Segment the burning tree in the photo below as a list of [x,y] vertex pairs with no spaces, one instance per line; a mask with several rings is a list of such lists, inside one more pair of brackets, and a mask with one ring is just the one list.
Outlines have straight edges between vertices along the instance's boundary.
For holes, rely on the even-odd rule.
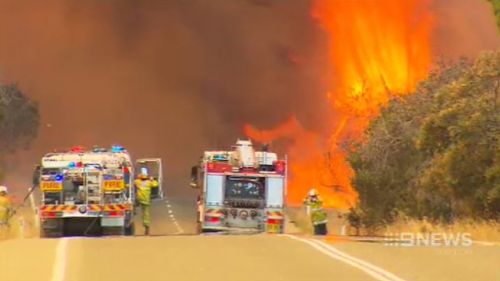
[[357,193],[351,184],[353,172],[346,159],[347,155],[342,145],[346,140],[360,140],[371,119],[378,115],[381,107],[386,105],[392,96],[404,96],[414,90],[418,82],[426,78],[431,64],[430,35],[432,23],[427,1],[415,0],[404,1],[394,0],[352,1],[336,0],[315,0],[312,15],[328,36],[329,59],[334,75],[331,79],[331,90],[326,94],[325,102],[329,102],[331,112],[325,118],[329,128],[328,132],[311,132],[302,127],[299,121],[294,118],[273,130],[260,132],[254,128],[246,127],[247,135],[256,140],[270,140],[284,137],[293,140],[288,149],[291,162],[288,200],[290,204],[299,203],[309,188],[314,187],[318,189],[328,207],[347,208],[354,206],[357,200]]
[[371,122],[365,134],[365,142],[359,142],[351,154],[349,160],[355,172],[353,183],[359,193],[360,202],[359,209],[363,215],[362,219],[364,226],[376,226],[392,222],[400,215],[420,219],[425,216],[439,221],[450,222],[458,218],[500,219],[500,51],[495,53],[485,54],[473,63],[465,61],[446,67],[442,67],[421,84],[414,94],[401,98],[393,99],[380,115]]

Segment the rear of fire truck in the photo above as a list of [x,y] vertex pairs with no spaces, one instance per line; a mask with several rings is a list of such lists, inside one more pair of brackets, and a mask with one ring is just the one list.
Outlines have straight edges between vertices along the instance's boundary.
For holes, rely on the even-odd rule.
[[255,232],[284,233],[284,204],[286,189],[286,160],[278,160],[276,154],[268,151],[255,151],[250,141],[238,140],[232,151],[208,151],[204,153],[203,158],[199,166],[193,167],[191,187],[199,188],[197,220],[199,232],[225,231],[236,232],[242,231]]
[[42,201],[38,211],[40,219],[40,237],[58,237],[68,235],[99,235],[103,234],[120,235],[132,235],[134,231],[133,218],[133,170],[130,157],[123,147],[115,146],[109,149],[95,147],[93,150],[87,151],[80,147],[76,147],[64,152],[50,153],[44,156],[38,173]]

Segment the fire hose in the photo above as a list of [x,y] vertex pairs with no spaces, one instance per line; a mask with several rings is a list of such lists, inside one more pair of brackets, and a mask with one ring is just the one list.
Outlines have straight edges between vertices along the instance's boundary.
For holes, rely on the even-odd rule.
[[21,207],[23,207],[25,203],[34,191],[38,185],[34,185],[28,189],[28,193],[25,196],[22,201],[9,215],[9,219],[13,217]]
[[7,222],[6,226],[9,227],[10,227],[9,221],[18,211],[21,207],[23,207],[26,201],[34,191],[36,189],[37,185],[34,185],[28,189],[28,192],[25,196],[20,204],[10,212],[7,218]]

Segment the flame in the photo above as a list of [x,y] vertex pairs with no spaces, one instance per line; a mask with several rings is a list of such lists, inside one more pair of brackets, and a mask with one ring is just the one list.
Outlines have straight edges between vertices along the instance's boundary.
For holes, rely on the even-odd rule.
[[330,132],[327,136],[304,129],[297,119],[293,117],[283,124],[271,130],[260,131],[249,125],[244,127],[246,135],[257,141],[264,142],[285,138],[292,140],[292,144],[288,148],[290,163],[290,175],[288,204],[299,204],[308,190],[313,187],[318,189],[328,207],[347,208],[353,206],[357,200],[357,194],[351,184],[353,172],[346,160],[346,155],[340,145],[348,139],[360,140],[371,119],[379,113],[380,108],[387,104],[390,98],[408,94],[415,89],[416,85],[427,76],[431,62],[430,36],[433,22],[429,9],[429,2],[425,0],[373,0],[367,1],[317,0],[312,10],[312,16],[329,35],[329,59],[335,75],[331,80],[332,90],[325,95],[331,105]]

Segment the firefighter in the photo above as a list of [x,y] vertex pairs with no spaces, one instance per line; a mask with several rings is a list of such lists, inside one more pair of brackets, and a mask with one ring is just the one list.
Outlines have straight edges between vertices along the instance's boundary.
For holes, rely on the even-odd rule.
[[153,178],[149,178],[145,173],[141,173],[135,181],[136,193],[136,201],[138,205],[140,205],[142,212],[142,217],[143,225],[145,229],[145,235],[149,235],[150,226],[151,220],[151,192],[152,188],[158,188],[158,182]]
[[0,186],[0,236],[2,236],[2,232],[8,227],[9,218],[11,217],[13,213],[11,200],[10,199],[7,195],[8,191],[7,187],[3,186]]
[[308,207],[308,213],[311,219],[311,221],[314,227],[314,235],[327,235],[327,229],[326,225],[327,221],[327,216],[326,212],[323,208],[323,202],[320,197],[316,189],[312,188],[308,193],[308,194],[304,200],[304,204]]

